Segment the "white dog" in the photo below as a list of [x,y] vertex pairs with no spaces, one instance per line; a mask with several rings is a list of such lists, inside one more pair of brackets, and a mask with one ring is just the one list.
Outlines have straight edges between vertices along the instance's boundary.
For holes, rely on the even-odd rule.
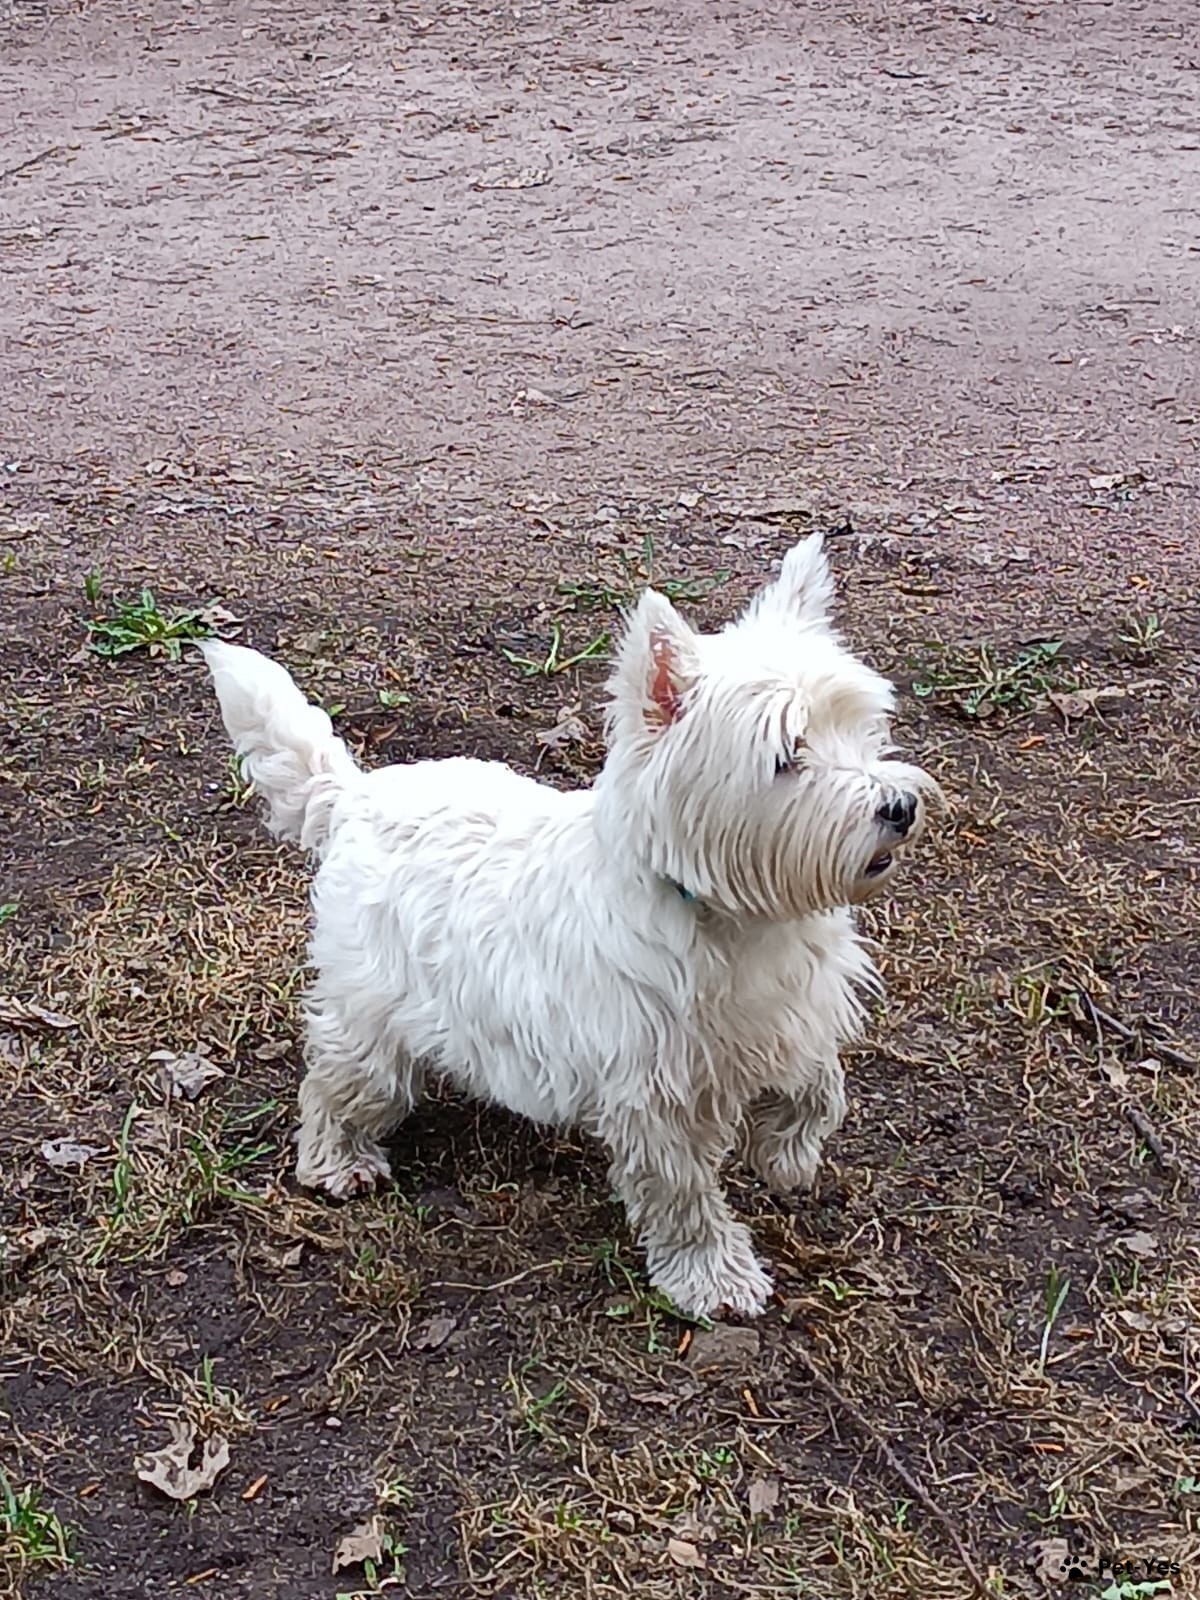
[[382,1141],[420,1099],[427,1072],[545,1125],[581,1125],[608,1146],[612,1181],[646,1252],[651,1281],[686,1314],[761,1313],[773,1288],[720,1188],[720,1165],[735,1144],[753,1171],[778,1192],[812,1186],[823,1145],[846,1109],[838,1049],[859,1031],[862,991],[878,983],[849,909],[891,882],[900,848],[920,833],[932,779],[888,757],[892,687],[845,649],[827,621],[833,585],[819,537],[790,551],[779,575],[738,620],[714,636],[695,633],[662,595],[648,590],[630,616],[611,677],[606,763],[592,789],[564,794],[498,764],[456,758],[364,772],[284,670],[256,652],[217,641],[203,645],[228,732],[278,835],[298,840],[322,859],[313,889],[315,981],[307,1001],[307,1072],[300,1093],[298,1180],[342,1198],[391,1176]]

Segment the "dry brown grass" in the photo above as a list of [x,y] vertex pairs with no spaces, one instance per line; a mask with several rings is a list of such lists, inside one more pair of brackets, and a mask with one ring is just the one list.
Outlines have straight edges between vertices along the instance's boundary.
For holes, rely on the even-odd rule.
[[[86,1564],[61,1592],[82,1597],[99,1547],[180,1549],[176,1525],[129,1484],[131,1454],[173,1412],[232,1438],[235,1468],[199,1513],[177,1580],[223,1562],[230,1542],[284,1541],[322,1574],[340,1530],[375,1515],[403,1546],[411,1589],[520,1600],[570,1595],[965,1599],[972,1587],[954,1537],[995,1597],[1059,1593],[1037,1564],[1055,1538],[1170,1560],[1200,1574],[1196,1320],[1200,1317],[1200,1260],[1192,1151],[1200,1137],[1200,1082],[1181,984],[1194,981],[1194,932],[1200,921],[1187,775],[1194,770],[1190,679],[1182,669],[1168,688],[1073,730],[1037,704],[979,727],[933,705],[910,733],[944,780],[954,809],[895,897],[869,913],[890,986],[872,1041],[850,1061],[853,1109],[813,1203],[785,1206],[730,1178],[777,1270],[783,1304],[727,1366],[709,1372],[690,1353],[707,1331],[679,1324],[649,1296],[593,1151],[448,1100],[428,1106],[398,1138],[394,1190],[342,1208],[293,1192],[289,1156],[306,899],[302,863],[262,843],[230,791],[215,739],[195,769],[166,752],[191,746],[184,712],[165,712],[155,759],[109,766],[100,786],[66,779],[69,743],[41,751],[60,779],[22,791],[47,830],[136,824],[137,842],[113,864],[56,888],[0,929],[8,992],[75,1025],[5,1027],[6,1257],[0,1336],[14,1383],[7,1444],[23,1481],[44,1485]],[[422,695],[440,644],[430,635],[406,682],[415,699],[376,752],[475,739],[568,781],[592,746],[538,749],[564,693],[520,700],[528,686],[471,655],[449,687],[449,723]],[[227,1073],[192,1102],[169,1099],[154,1051],[203,1049]],[[368,746],[383,724],[357,711],[388,655],[378,638],[342,672],[350,725]],[[39,1143],[65,1135],[96,1151],[79,1172],[47,1168]],[[92,685],[117,708],[148,686],[129,676]],[[1084,684],[1127,671],[1119,661],[1072,662]],[[571,686],[594,727],[596,681]],[[272,1488],[244,1503],[241,1491],[265,1470]],[[495,708],[524,704],[525,726]]]

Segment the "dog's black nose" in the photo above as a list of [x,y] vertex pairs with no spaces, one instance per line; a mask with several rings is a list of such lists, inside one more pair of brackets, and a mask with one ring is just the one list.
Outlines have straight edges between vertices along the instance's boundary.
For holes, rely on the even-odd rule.
[[916,818],[918,802],[915,795],[907,793],[898,793],[879,809],[878,816],[880,821],[886,823],[900,836],[906,835],[911,829]]

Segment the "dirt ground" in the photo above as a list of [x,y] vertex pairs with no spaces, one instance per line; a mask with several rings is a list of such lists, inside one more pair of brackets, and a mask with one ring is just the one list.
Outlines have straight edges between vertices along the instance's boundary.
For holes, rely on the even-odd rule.
[[[0,1592],[88,1600],[186,1595],[314,1600],[404,1587],[415,1597],[919,1597],[1200,1594],[1200,1137],[1197,440],[1200,435],[1200,54],[1185,0],[804,3],[559,0],[515,4],[4,0],[0,7],[0,1371]],[[650,1296],[596,1150],[443,1096],[396,1136],[392,1191],[336,1208],[297,1191],[289,1174],[306,868],[266,840],[233,770],[196,655],[98,657],[86,627],[149,584],[163,613],[218,603],[231,631],[285,659],[370,763],[465,751],[575,785],[595,773],[604,642],[620,603],[651,575],[702,621],[727,617],[799,532],[828,527],[849,637],[903,687],[902,739],[946,784],[953,810],[869,922],[890,995],[849,1068],[851,1111],[812,1201],[776,1201],[733,1170],[729,1186],[776,1270],[782,1302],[755,1328],[687,1328]],[[230,1451],[214,1488],[175,1502],[133,1474],[180,1420]],[[169,1079],[198,1054],[224,1074],[175,1099]],[[1097,1555],[1130,1563],[1126,1589],[1095,1575]]]

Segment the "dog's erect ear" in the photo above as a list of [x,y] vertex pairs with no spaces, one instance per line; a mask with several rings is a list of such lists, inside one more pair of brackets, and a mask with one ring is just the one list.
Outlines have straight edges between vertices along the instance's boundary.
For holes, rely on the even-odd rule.
[[661,732],[681,715],[687,690],[696,682],[699,670],[696,635],[664,596],[653,590],[646,591],[630,616],[618,653],[613,693],[625,713],[637,713],[647,732]]
[[784,557],[779,577],[758,595],[747,612],[747,620],[769,613],[782,614],[801,622],[812,623],[823,622],[828,618],[834,598],[834,585],[822,534],[814,534],[796,545]]

